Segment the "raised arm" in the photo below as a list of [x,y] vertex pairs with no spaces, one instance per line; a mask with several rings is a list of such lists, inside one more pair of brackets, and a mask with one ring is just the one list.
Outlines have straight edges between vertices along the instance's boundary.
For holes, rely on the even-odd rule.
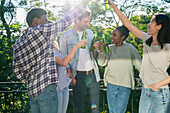
[[118,16],[120,20],[121,20],[125,27],[127,27],[129,30],[131,32],[139,38],[141,39],[142,38],[142,34],[143,32],[135,27],[130,21],[117,7],[113,2],[114,1],[110,0],[109,1],[111,5],[111,9],[112,7],[113,9]]
[[47,36],[45,35],[49,36],[50,34],[51,38],[54,38],[61,34],[62,32],[74,22],[76,17],[80,15],[86,7],[89,0],[80,0],[78,5],[76,7],[72,8],[59,20],[55,22],[50,24],[42,25],[44,35]]

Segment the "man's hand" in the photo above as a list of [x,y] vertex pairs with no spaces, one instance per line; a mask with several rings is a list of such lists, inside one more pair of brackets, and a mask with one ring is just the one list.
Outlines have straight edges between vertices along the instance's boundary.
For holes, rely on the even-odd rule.
[[78,48],[84,46],[88,45],[87,44],[87,40],[85,39],[86,40],[82,40],[80,41],[76,44]]

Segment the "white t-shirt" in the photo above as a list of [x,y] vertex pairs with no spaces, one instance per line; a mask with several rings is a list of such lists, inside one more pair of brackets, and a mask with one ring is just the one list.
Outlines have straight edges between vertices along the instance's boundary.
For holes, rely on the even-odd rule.
[[[166,71],[168,68],[170,64],[170,44],[166,44],[163,48],[162,50],[160,46],[161,45],[152,45],[151,43],[151,46],[146,45],[146,43],[145,41],[151,36],[146,33],[144,33],[142,34],[143,46],[143,56],[141,68],[140,75],[139,75],[141,78],[144,84],[145,89],[148,85],[155,83],[156,83],[168,77],[169,76],[167,72]],[[168,85],[164,85],[166,86],[162,86],[161,88],[168,88]]]
[[[88,47],[87,48],[87,45],[85,49],[81,49],[81,47],[79,53],[79,58],[77,66],[77,71],[89,71],[93,69],[93,65],[91,59],[90,60],[90,55]],[[79,40],[81,40],[81,37],[83,32],[77,32],[79,36]]]

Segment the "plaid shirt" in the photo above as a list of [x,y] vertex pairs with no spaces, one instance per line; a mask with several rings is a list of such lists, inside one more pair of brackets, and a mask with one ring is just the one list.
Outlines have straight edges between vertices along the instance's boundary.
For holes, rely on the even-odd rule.
[[83,9],[87,3],[87,0],[84,0],[81,5],[79,3],[79,7],[74,8],[67,12],[67,13],[63,18],[56,22],[51,24],[41,25],[29,28],[24,31],[22,36],[17,40],[14,47],[13,64],[13,69],[15,76],[23,82],[28,84],[28,93],[31,99],[37,96],[42,92],[43,92],[46,87],[52,83],[57,84],[58,81],[56,64],[55,60],[53,42],[56,36],[57,36],[65,30],[74,21],[77,16],[77,15],[81,14]]

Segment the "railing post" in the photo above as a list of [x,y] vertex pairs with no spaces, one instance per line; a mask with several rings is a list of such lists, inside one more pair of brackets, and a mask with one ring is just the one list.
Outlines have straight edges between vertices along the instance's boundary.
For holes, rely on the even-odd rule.
[[132,93],[130,94],[132,94],[131,101],[131,110],[132,108],[131,112],[134,113],[133,108],[133,95],[134,91],[132,89]]
[[14,113],[15,111],[15,107],[14,100],[15,92],[13,92],[12,94],[13,98],[12,96],[13,106],[12,104],[13,108]]
[[[7,105],[7,101],[6,100],[7,100],[7,95],[5,95],[5,93],[4,93],[4,96],[5,96],[5,113],[7,113],[7,106],[6,106]],[[8,94],[8,93],[7,93]]]

